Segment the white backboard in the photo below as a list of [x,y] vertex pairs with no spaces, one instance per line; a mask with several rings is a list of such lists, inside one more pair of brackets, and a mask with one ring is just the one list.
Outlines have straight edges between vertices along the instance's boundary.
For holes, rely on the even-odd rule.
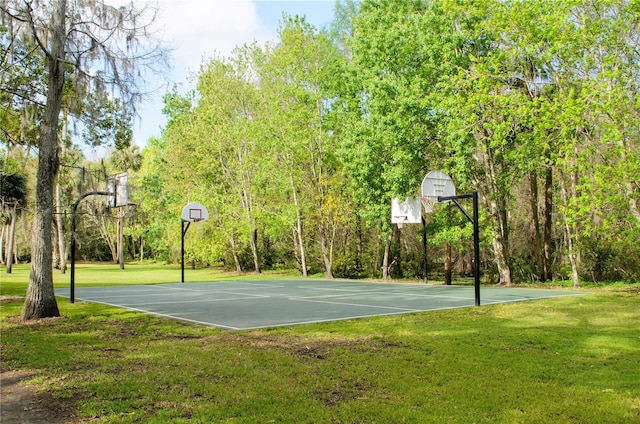
[[197,202],[193,202],[188,204],[183,208],[182,213],[182,220],[188,222],[198,222],[206,220],[209,218],[208,210],[205,206]]
[[437,202],[438,196],[456,196],[455,186],[450,177],[445,172],[438,170],[428,172],[422,182],[421,188],[422,196],[427,198],[433,202]]
[[120,207],[128,205],[129,192],[128,179],[128,173],[127,172],[107,177],[107,184],[106,191],[111,194],[106,198],[107,207]]
[[408,197],[402,202],[396,198],[392,200],[391,215],[391,222],[394,224],[404,224],[421,223],[422,216],[421,215],[421,205],[420,198],[416,197]]
[[116,176],[116,182],[115,191],[116,203],[116,207],[124,206],[128,205],[129,192],[128,181],[128,173],[122,173],[117,175]]

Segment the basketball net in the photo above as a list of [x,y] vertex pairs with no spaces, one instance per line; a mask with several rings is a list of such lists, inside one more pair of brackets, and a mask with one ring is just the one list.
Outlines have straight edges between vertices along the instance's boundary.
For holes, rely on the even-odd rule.
[[205,219],[197,218],[195,219],[193,219],[193,221],[196,225],[197,230],[201,230],[203,226],[204,220]]
[[434,200],[429,197],[428,197],[422,196],[424,197],[420,197],[421,202],[425,213],[432,213],[434,209],[435,200]]

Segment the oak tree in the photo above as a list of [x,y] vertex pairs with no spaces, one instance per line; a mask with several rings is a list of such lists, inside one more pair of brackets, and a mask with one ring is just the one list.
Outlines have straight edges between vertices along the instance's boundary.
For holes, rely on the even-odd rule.
[[78,94],[93,93],[99,98],[118,97],[127,105],[134,105],[140,101],[145,91],[142,69],[161,71],[166,51],[150,40],[156,10],[149,6],[139,8],[132,2],[119,7],[111,6],[103,1],[65,0],[34,1],[26,0],[11,0],[2,3],[0,10],[3,20],[11,23],[12,34],[27,36],[45,58],[44,72],[47,86],[40,99],[44,105],[37,144],[38,162],[35,209],[33,223],[31,272],[22,317],[26,320],[60,315],[53,291],[52,268],[52,232],[54,184],[59,167],[59,130],[65,83],[71,80],[77,81]]

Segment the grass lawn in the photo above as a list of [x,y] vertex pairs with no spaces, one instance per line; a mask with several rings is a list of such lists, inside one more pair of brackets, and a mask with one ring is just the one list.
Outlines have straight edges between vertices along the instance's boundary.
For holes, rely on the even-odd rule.
[[[2,368],[33,371],[36,376],[28,382],[88,423],[178,423],[182,422],[289,423],[640,423],[640,284],[588,287],[588,295],[489,306],[259,330],[232,332],[170,320],[98,304],[69,304],[68,299],[57,299],[63,317],[24,324],[18,320],[23,300],[28,278],[28,266],[15,266],[13,275],[0,274],[2,302],[0,316]],[[115,266],[79,265],[76,271],[76,285],[156,283],[180,281],[180,268],[154,265],[129,265],[124,272]],[[216,270],[186,270],[186,281],[208,281],[233,277]],[[69,275],[56,274],[56,287],[68,286]]]

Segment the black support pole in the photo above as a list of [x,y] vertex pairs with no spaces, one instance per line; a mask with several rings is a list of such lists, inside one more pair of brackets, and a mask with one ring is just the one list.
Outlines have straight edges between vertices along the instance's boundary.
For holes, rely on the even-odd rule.
[[[473,225],[474,249],[474,280],[475,302],[475,306],[480,306],[480,271],[479,224],[479,216],[478,193],[476,192],[471,194],[467,194],[451,196],[438,196],[438,202],[452,201],[461,211]],[[459,199],[468,199],[471,198],[473,203],[473,217],[470,216],[458,202]]]
[[474,221],[473,219],[474,242],[474,274],[475,296],[475,305],[480,307],[480,248],[479,225],[479,208],[478,193],[474,191],[472,200],[473,202],[473,213]]
[[[181,239],[181,282],[184,283],[184,272],[185,268],[184,255],[184,243],[185,235],[190,225],[190,221],[188,221],[182,220]],[[185,226],[185,222],[187,223],[186,228]]]
[[70,303],[74,304],[75,300],[75,266],[76,244],[76,229],[75,214],[77,207],[77,201],[73,206],[71,216],[71,248],[70,246],[71,254],[70,277]]
[[424,284],[428,284],[428,279],[427,274],[428,270],[427,251],[427,236],[426,225],[426,221],[423,216],[422,218],[423,230],[423,240],[422,238],[423,245],[423,264],[424,280]]

